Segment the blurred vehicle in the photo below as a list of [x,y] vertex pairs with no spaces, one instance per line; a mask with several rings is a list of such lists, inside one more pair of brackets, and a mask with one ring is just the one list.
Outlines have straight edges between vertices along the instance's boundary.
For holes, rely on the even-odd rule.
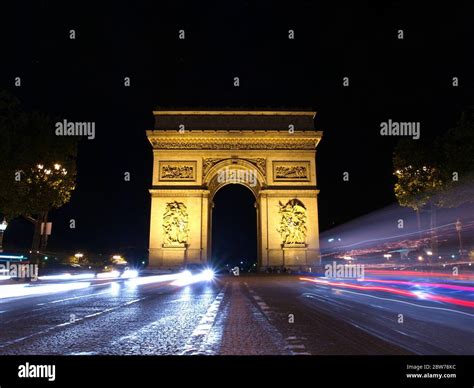
[[185,276],[202,276],[207,280],[211,280],[215,277],[215,273],[210,267],[205,264],[197,263],[189,263],[182,267],[182,268],[180,272]]
[[89,271],[88,267],[84,267],[78,264],[62,263],[48,263],[48,265],[41,269],[41,275],[47,275],[64,274],[68,273],[69,274],[78,274]]

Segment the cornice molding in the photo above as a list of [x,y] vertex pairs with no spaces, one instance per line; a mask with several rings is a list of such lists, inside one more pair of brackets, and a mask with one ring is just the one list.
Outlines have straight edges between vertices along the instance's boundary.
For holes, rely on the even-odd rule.
[[167,115],[251,115],[255,116],[259,115],[274,116],[310,116],[315,117],[317,112],[313,111],[241,111],[237,110],[225,111],[217,111],[185,110],[157,110],[153,111],[154,116]]
[[154,149],[181,149],[185,150],[198,149],[221,150],[239,149],[250,150],[315,150],[321,138],[320,136],[304,137],[290,137],[293,135],[287,135],[284,137],[224,137],[188,137],[184,136],[180,138],[176,137],[166,137],[158,135],[149,132],[148,138]]

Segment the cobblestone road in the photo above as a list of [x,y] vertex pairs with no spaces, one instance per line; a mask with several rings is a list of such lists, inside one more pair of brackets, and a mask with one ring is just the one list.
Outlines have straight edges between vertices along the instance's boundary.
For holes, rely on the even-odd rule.
[[0,335],[0,354],[19,354],[86,355],[99,354],[122,355],[255,355],[352,354],[400,354],[406,352],[339,319],[333,317],[309,305],[301,297],[303,287],[296,277],[284,276],[249,276],[237,278],[223,277],[216,281],[184,285],[175,285],[169,282],[161,282],[132,286],[125,281],[103,282],[72,291],[35,296],[0,299],[0,317],[2,324]]

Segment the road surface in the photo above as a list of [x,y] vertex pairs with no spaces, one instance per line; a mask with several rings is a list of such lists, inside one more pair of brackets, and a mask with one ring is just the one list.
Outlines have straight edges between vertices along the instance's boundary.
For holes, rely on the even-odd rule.
[[[155,277],[142,277],[132,280],[107,279],[98,281],[64,282],[69,289],[54,289],[29,295],[7,294],[0,285],[0,355],[200,355],[331,355],[474,354],[474,308],[387,292],[383,289],[368,290],[318,283],[303,275],[250,275],[237,277],[221,276],[214,280],[183,284]],[[409,289],[406,285],[402,283],[399,289]],[[448,289],[451,294],[459,291]],[[30,287],[43,287],[39,284]],[[468,299],[473,295],[467,292]]]

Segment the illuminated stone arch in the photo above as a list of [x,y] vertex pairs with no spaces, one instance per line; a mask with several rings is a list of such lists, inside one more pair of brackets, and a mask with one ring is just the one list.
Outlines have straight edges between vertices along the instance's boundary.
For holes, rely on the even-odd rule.
[[[280,266],[291,267],[310,267],[320,264],[318,220],[315,151],[323,133],[314,130],[315,112],[223,111],[155,111],[155,130],[146,132],[154,155],[150,233],[149,264],[153,267],[177,267],[187,262],[204,263],[211,257],[213,199],[218,190],[229,184],[241,184],[249,188],[256,198],[258,263],[259,268]],[[169,208],[178,209],[175,214],[169,215]]]
[[[245,186],[251,190],[257,199],[261,188],[266,186],[265,171],[258,167],[257,161],[248,160],[241,158],[227,158],[218,161],[208,169],[203,177],[203,184],[209,188],[211,200],[220,188],[229,184],[240,184]],[[228,176],[227,171],[230,173],[235,172],[234,175]],[[220,177],[226,177],[227,179],[221,180]],[[235,181],[231,180],[235,175]]]

